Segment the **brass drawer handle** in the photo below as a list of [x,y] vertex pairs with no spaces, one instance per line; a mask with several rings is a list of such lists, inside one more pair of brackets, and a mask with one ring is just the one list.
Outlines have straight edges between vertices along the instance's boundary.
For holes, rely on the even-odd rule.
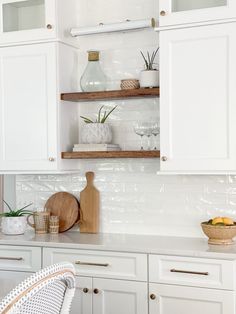
[[110,265],[107,263],[98,263],[86,262],[76,261],[75,264],[78,265],[94,266],[103,267],[107,267]]
[[197,275],[208,276],[209,274],[209,272],[201,272],[191,271],[179,270],[175,269],[171,269],[170,272],[177,273],[193,274]]
[[21,257],[0,257],[0,260],[4,260],[17,261],[21,261],[24,259]]

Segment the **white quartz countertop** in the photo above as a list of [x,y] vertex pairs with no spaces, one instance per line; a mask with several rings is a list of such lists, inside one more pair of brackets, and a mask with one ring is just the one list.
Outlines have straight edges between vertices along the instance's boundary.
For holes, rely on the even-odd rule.
[[29,231],[24,234],[26,235],[14,236],[7,236],[0,233],[0,245],[34,246],[41,247],[67,248],[74,249],[93,250],[114,251],[140,253],[146,253],[195,257],[215,258],[224,259],[236,259],[236,244],[232,245],[224,246],[208,245],[207,239],[199,238],[169,237],[142,235],[116,234],[81,234],[78,232],[67,232],[56,235],[44,234],[46,235],[35,235],[33,232]]

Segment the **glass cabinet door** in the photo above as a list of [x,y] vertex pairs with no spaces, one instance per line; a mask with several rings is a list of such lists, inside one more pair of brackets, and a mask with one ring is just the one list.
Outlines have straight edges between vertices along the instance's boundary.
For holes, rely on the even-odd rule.
[[175,25],[180,24],[202,22],[215,20],[222,19],[227,19],[236,17],[236,0],[160,0],[160,26]]
[[1,25],[0,43],[16,42],[32,40],[45,39],[51,38],[54,34],[55,20],[55,0],[0,0],[0,17]]

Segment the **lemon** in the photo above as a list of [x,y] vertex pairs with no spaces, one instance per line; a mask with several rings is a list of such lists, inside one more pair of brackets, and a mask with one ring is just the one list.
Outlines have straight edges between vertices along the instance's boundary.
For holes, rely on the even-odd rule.
[[220,224],[224,224],[223,218],[221,217],[215,217],[214,219],[213,217],[212,224],[213,225]]
[[223,221],[224,224],[227,225],[233,225],[234,223],[234,221],[230,218],[226,217],[222,217]]

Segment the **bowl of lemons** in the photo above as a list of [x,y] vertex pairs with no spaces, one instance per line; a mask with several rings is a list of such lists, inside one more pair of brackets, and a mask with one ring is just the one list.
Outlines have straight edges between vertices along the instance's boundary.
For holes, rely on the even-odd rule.
[[233,239],[236,235],[236,222],[232,219],[228,217],[216,217],[206,222],[202,222],[201,225],[203,231],[205,235],[209,238],[208,242],[209,244],[222,245],[227,245],[232,244],[234,243]]

